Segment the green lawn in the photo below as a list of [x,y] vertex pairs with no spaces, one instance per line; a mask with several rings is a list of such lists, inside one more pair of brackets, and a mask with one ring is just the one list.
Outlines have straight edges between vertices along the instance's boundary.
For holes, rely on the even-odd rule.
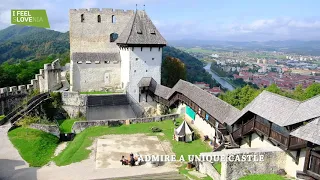
[[58,120],[60,131],[60,132],[65,133],[71,133],[71,129],[75,121],[78,121],[78,119],[67,119],[63,120]]
[[216,169],[219,174],[221,174],[221,162],[216,162],[218,163],[214,163],[213,165],[215,169]]
[[238,180],[285,180],[285,178],[279,175],[275,174],[258,174],[254,175],[249,175],[241,178]]
[[28,165],[35,167],[39,167],[44,165],[48,163],[51,159],[57,146],[58,146],[59,140],[56,136],[50,134],[42,131],[33,129],[20,127],[9,132],[8,135],[10,140],[19,152],[22,158],[30,164]]
[[94,94],[92,95],[99,94],[118,94],[123,92],[116,92],[102,91],[93,91],[91,92],[80,92],[80,94]]
[[[104,126],[94,127],[89,128],[78,134],[73,141],[69,143],[67,147],[54,159],[57,165],[60,166],[67,165],[75,162],[79,162],[83,160],[88,158],[91,151],[86,149],[87,147],[91,146],[94,139],[96,137],[109,134],[127,134],[144,133],[148,135],[155,135],[151,132],[151,128],[156,126],[162,129],[162,133],[164,133],[164,136],[158,136],[160,140],[169,140],[173,147],[173,152],[175,152],[178,160],[182,154],[187,162],[188,154],[194,155],[198,155],[202,152],[207,152],[212,151],[210,147],[199,139],[189,143],[179,142],[172,140],[173,132],[175,127],[171,121],[167,119],[167,121],[146,123],[126,125],[123,125],[119,127],[108,127]],[[182,120],[177,120],[180,122]]]
[[193,170],[190,170],[186,169],[187,164],[186,166],[186,164],[180,167],[179,168],[179,173],[184,175],[188,177],[189,179],[198,180],[211,180],[213,179],[209,176],[204,177],[206,178],[199,178],[190,174],[189,172]]

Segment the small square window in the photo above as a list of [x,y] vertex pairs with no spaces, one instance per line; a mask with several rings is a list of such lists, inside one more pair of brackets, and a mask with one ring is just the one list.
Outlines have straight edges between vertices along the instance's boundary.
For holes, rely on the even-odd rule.
[[140,58],[136,58],[136,62],[138,59]]
[[153,61],[155,58],[152,58]]
[[95,64],[100,64],[100,61],[95,61]]
[[109,61],[105,61],[106,64],[109,64],[111,62]]
[[136,70],[133,71],[136,72]]
[[148,72],[148,70],[145,71]]
[[76,63],[81,64],[82,64],[82,61],[79,61]]
[[86,61],[86,64],[91,64],[91,61]]
[[150,51],[152,51],[152,47],[150,47]]

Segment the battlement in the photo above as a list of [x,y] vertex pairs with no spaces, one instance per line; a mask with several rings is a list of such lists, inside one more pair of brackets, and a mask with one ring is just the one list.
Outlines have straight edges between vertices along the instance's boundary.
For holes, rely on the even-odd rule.
[[134,10],[127,10],[119,9],[105,8],[101,8],[103,9],[97,8],[84,9],[80,8],[82,9],[70,9],[69,12],[73,14],[85,14],[89,13],[96,14],[107,14],[124,15],[132,15],[134,14]]
[[[15,86],[7,87],[0,88],[0,97],[4,97],[16,94],[26,94],[36,89],[40,89],[40,92],[45,92],[49,90],[50,89],[46,88],[45,87],[47,83],[48,87],[57,86],[55,85],[49,85],[51,84],[60,83],[56,81],[61,81],[61,79],[60,78],[53,82],[52,81],[49,77],[51,76],[56,77],[56,73],[60,73],[61,69],[60,62],[59,64],[59,59],[58,59],[49,64],[44,64],[44,69],[40,69],[38,74],[35,75],[35,79],[30,80],[30,84],[24,85]],[[51,72],[54,70],[55,72]]]

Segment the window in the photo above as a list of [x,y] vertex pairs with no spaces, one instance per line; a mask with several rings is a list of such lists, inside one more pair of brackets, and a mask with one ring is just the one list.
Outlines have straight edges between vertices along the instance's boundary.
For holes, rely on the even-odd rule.
[[91,64],[91,61],[86,61],[86,64]]
[[152,51],[152,47],[150,47],[150,51]]
[[139,58],[136,58],[136,60],[137,62]]
[[136,70],[133,71],[136,72]]
[[84,14],[81,14],[81,22],[84,22]]
[[134,47],[132,47],[132,51],[134,51]]
[[111,33],[110,36],[110,42],[116,42],[114,41],[118,38],[118,34],[116,33]]
[[112,23],[116,23],[116,19],[115,15],[112,15]]
[[143,47],[141,47],[141,51],[143,51]]
[[100,64],[100,61],[95,61],[95,64]]
[[161,47],[159,47],[158,51],[160,51]]
[[155,58],[152,58],[153,61]]
[[109,64],[111,62],[109,61],[105,61],[106,64]]
[[101,23],[101,16],[99,15],[98,14],[97,19],[98,23]]
[[148,70],[145,71],[148,72]]
[[146,61],[145,62],[146,64]]
[[154,29],[152,29],[150,30],[150,34],[151,34],[155,35],[156,33]]
[[82,64],[82,61],[79,61],[76,63],[81,64]]

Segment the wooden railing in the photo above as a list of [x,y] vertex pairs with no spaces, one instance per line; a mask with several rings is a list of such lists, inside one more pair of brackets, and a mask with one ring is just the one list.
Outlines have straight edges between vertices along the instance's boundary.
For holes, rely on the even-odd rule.
[[299,138],[288,135],[286,135],[272,129],[271,130],[271,126],[269,126],[261,122],[254,119],[252,119],[240,126],[241,127],[232,132],[232,136],[234,140],[237,140],[241,138],[245,135],[250,133],[253,131],[257,131],[261,133],[268,138],[274,141],[280,145],[284,148],[289,149],[296,149],[304,147],[306,147],[307,143],[308,142],[304,140]]
[[308,163],[306,173],[311,176],[317,179],[320,179],[320,154],[317,153],[313,151],[311,151],[310,155],[309,159],[310,158]]

